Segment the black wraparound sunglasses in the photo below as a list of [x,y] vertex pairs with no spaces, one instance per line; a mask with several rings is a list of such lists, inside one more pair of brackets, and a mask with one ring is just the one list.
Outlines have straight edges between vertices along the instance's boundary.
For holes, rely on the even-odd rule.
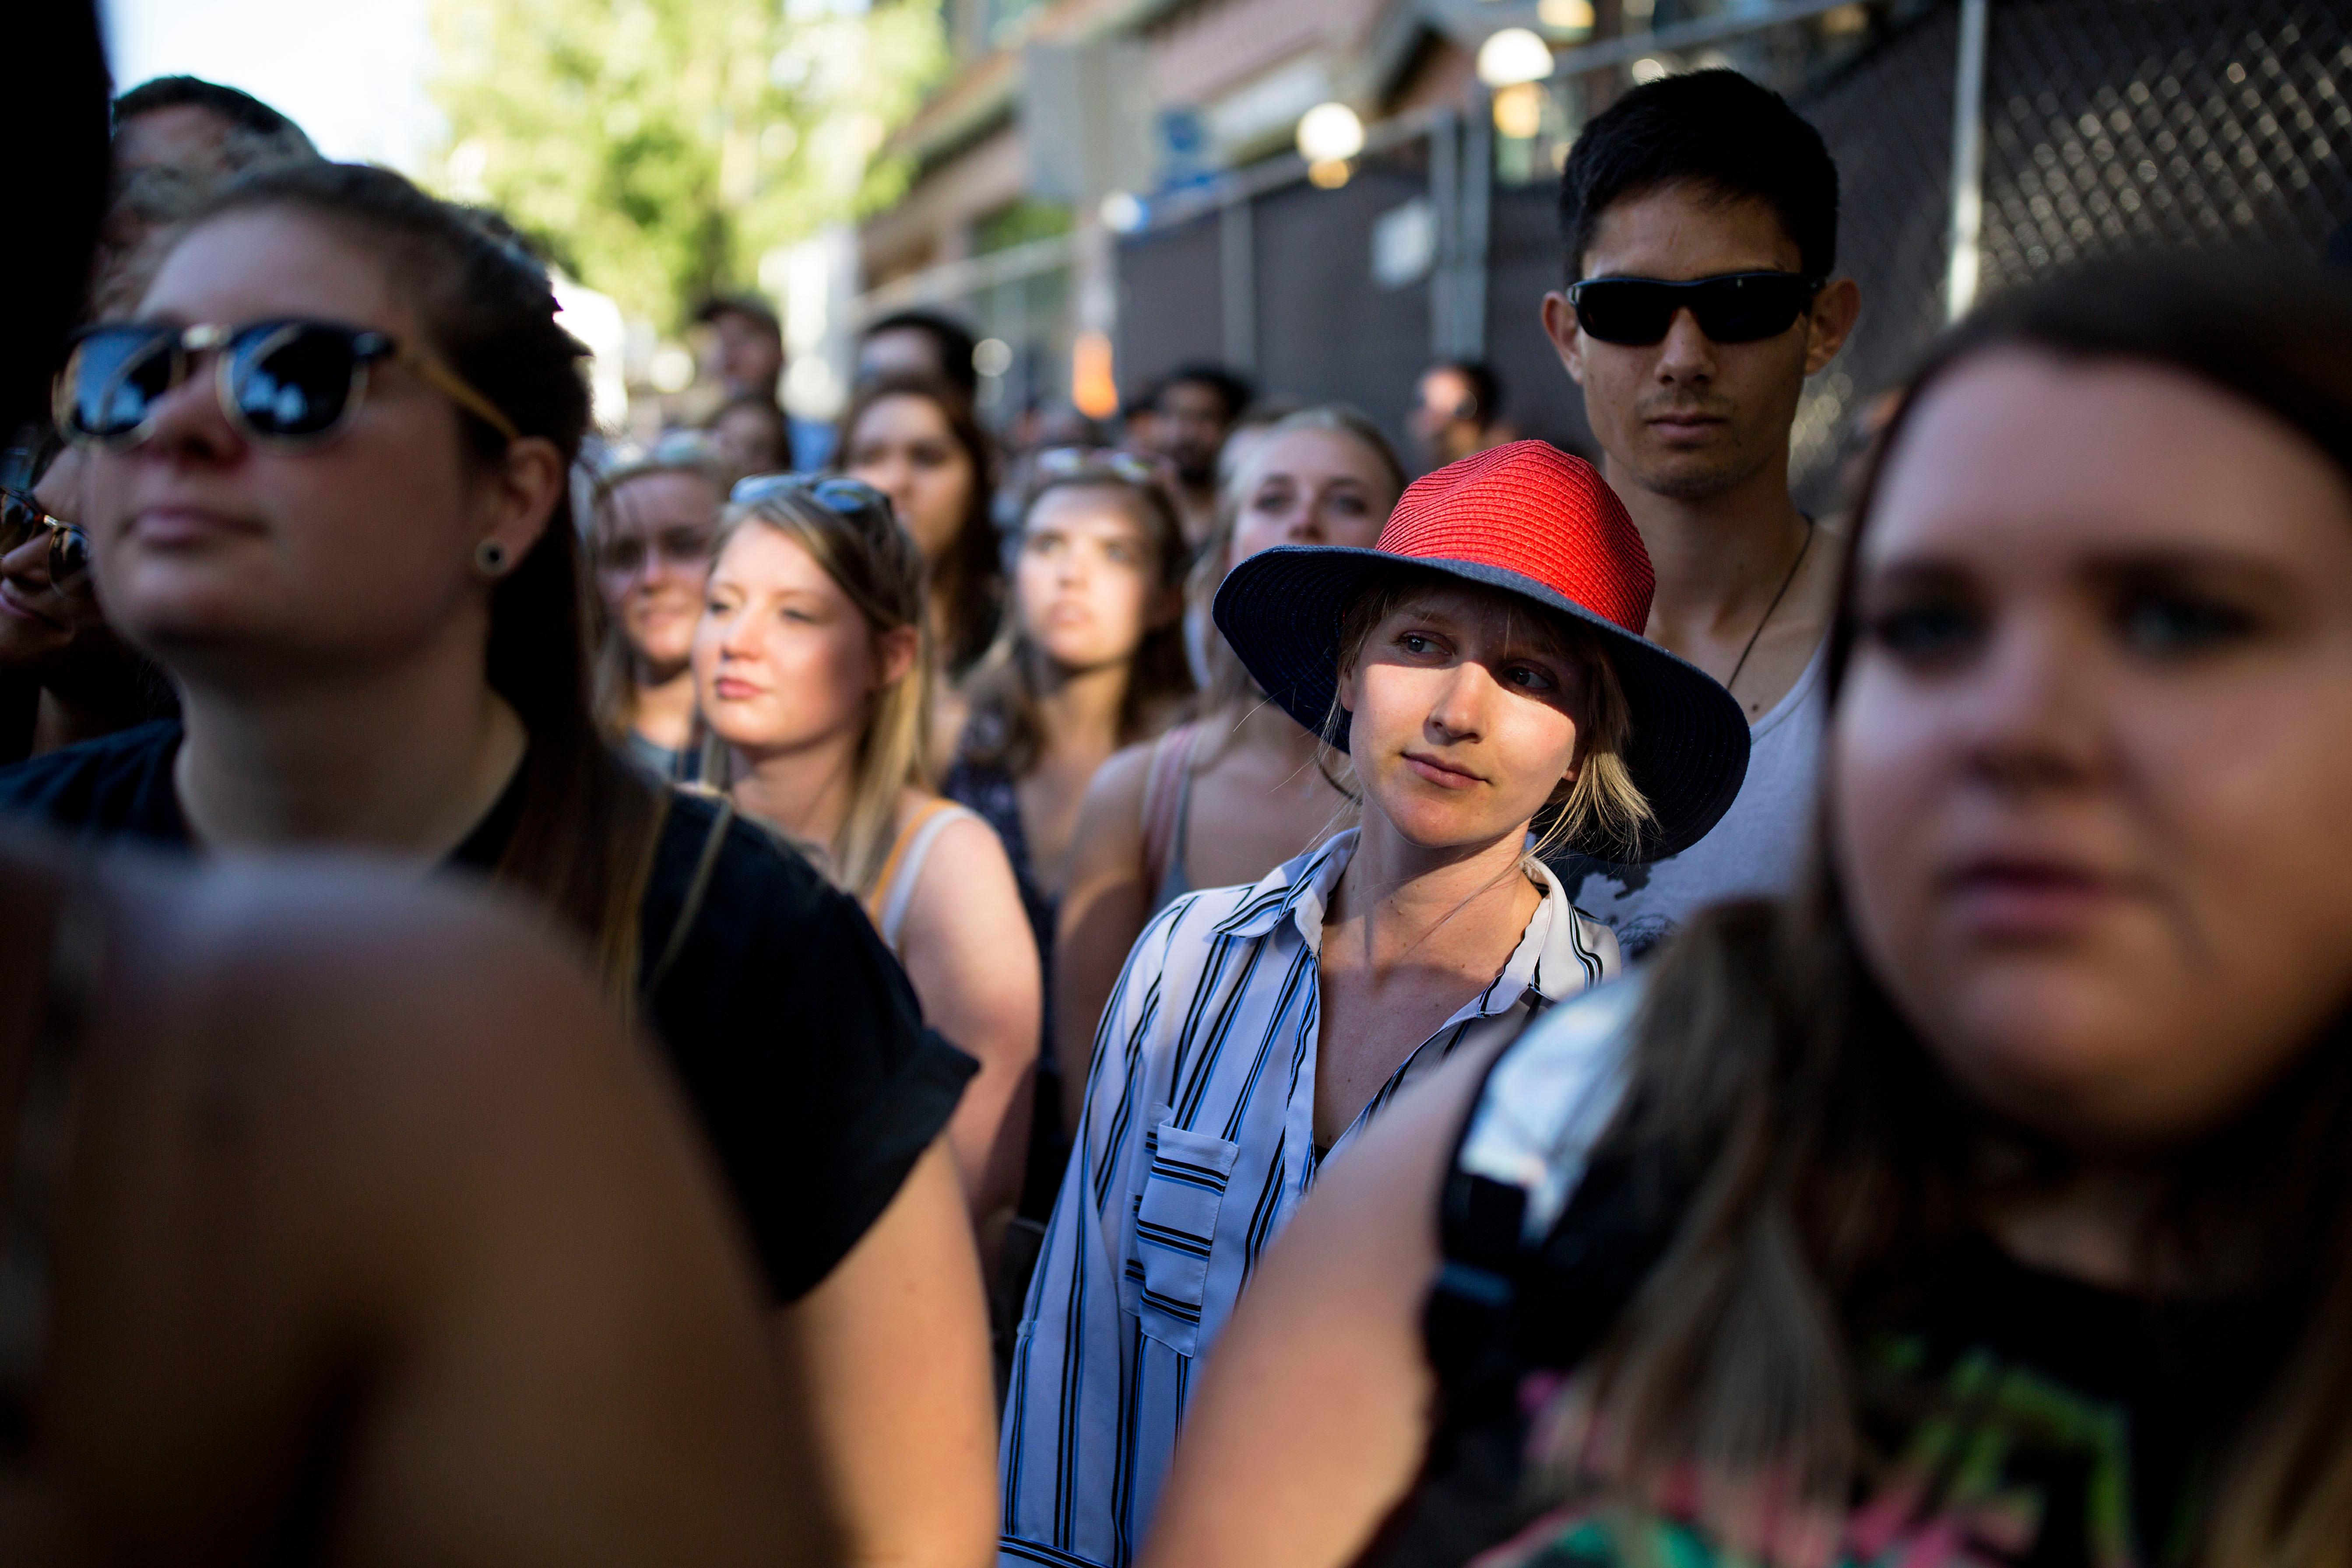
[[1720,343],[1749,342],[1773,337],[1788,330],[1811,304],[1827,280],[1796,273],[1756,270],[1677,282],[1626,276],[1589,279],[1571,285],[1566,292],[1583,331],[1598,341],[1622,345],[1645,346],[1664,340],[1679,310],[1690,310],[1704,335]]
[[12,489],[0,489],[0,556],[14,552],[46,530],[48,537],[47,565],[51,586],[62,591],[83,577],[89,567],[90,549],[87,533],[79,526],[46,513],[31,496]]
[[124,448],[151,435],[159,402],[188,376],[196,354],[215,354],[215,387],[223,413],[244,437],[265,447],[300,450],[332,439],[362,404],[372,365],[387,361],[405,365],[510,441],[519,438],[517,427],[494,404],[433,355],[376,331],[324,321],[276,319],[231,327],[218,324],[114,323],[92,327],[79,334],[57,387],[55,416],[58,430],[78,445]]

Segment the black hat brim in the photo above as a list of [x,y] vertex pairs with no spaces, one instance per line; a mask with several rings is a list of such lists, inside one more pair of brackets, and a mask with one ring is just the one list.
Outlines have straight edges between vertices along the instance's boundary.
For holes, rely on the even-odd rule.
[[1653,812],[1653,822],[1632,856],[1618,843],[1570,843],[1570,848],[1607,859],[1644,863],[1675,855],[1705,837],[1730,806],[1744,781],[1749,752],[1749,728],[1737,701],[1722,685],[1695,666],[1524,574],[1487,563],[1459,559],[1407,557],[1378,550],[1281,545],[1252,556],[1232,568],[1215,595],[1212,611],[1218,628],[1263,689],[1299,724],[1344,751],[1348,742],[1349,715],[1335,709],[1340,621],[1370,576],[1402,565],[1512,593],[1595,629],[1609,648],[1633,721],[1625,763]]

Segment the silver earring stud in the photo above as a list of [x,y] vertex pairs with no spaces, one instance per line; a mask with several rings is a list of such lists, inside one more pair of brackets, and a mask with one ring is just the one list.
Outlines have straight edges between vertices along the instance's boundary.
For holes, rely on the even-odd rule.
[[508,552],[503,543],[495,539],[484,539],[478,545],[474,554],[477,567],[483,575],[494,578],[502,575],[508,566]]

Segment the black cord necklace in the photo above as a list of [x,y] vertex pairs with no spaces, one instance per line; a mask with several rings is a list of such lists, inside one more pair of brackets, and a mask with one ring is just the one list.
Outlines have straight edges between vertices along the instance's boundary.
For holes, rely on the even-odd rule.
[[1783,581],[1747,642],[1725,686],[1727,692],[1734,687],[1762,632],[1790,589],[1808,552],[1817,526],[1810,516],[1806,518],[1807,531],[1803,541]]

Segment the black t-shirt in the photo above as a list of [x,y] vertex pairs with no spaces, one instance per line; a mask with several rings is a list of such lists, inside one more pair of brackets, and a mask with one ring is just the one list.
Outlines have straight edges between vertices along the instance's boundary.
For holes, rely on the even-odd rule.
[[[2053,1568],[2165,1568],[2194,1560],[2227,1451],[2298,1335],[2304,1292],[2200,1303],[2147,1300],[2024,1267],[1982,1236],[1966,1235],[1935,1250],[1846,1310],[1860,1448],[1854,1495],[1833,1564],[1926,1561]],[[1650,1162],[1612,1152],[1598,1158],[1546,1242],[1517,1273],[1516,1301],[1475,1356],[1463,1341],[1442,1344],[1435,1301],[1430,1321],[1444,1410],[1423,1478],[1363,1561],[1379,1568],[1454,1568],[1475,1558],[1496,1568],[1605,1568],[1658,1560],[1700,1568],[1742,1561],[1687,1518],[1625,1506],[1601,1488],[1588,1501],[1535,1502],[1526,1483],[1540,1412],[1598,1347],[1664,1250],[1681,1214],[1679,1185]]]
[[[944,1128],[976,1063],[924,1026],[911,987],[858,907],[775,837],[739,818],[731,823],[691,929],[646,1011],[720,1161],[777,1300],[794,1300],[824,1278],[883,1212],[917,1159]],[[140,727],[0,770],[0,810],[93,837],[126,837],[184,850],[192,839],[171,781],[182,728],[171,721]],[[669,943],[717,813],[715,802],[673,795],[640,910],[642,978]],[[447,863],[484,872],[496,864],[520,817],[520,788],[512,785]]]

